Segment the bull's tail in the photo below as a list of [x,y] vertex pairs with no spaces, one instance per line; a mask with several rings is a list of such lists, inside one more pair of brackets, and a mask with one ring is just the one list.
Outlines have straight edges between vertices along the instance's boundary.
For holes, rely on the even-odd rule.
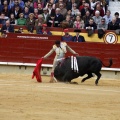
[[109,65],[107,66],[101,61],[101,62],[104,67],[111,67],[113,63],[111,58],[110,60],[109,58]]

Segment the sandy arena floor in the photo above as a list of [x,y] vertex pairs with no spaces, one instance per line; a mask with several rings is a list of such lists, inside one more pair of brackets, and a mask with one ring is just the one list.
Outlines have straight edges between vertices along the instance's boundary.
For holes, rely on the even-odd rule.
[[31,75],[11,75],[1,74],[0,77],[0,120],[120,120],[120,80],[104,80],[102,78],[99,82],[99,86],[95,86],[94,84],[94,80],[89,80],[84,83],[80,83],[81,79],[80,78],[75,80],[75,81],[79,82],[78,86],[74,84],[56,83],[49,83],[49,77],[42,77],[43,81],[43,83],[37,83],[35,79],[31,80]]

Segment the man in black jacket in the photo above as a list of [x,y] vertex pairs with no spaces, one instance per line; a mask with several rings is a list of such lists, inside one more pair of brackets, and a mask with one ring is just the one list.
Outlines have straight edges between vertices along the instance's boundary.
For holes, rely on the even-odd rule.
[[73,42],[85,42],[84,36],[80,35],[81,30],[77,29],[73,31],[77,33],[76,34],[73,38]]
[[14,26],[10,25],[10,21],[8,20],[7,20],[5,25],[2,25],[1,32],[5,31],[6,33],[13,32],[14,32]]

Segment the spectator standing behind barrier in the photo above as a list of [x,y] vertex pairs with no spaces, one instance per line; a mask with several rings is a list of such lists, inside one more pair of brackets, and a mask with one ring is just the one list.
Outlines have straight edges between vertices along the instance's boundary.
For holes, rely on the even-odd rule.
[[26,25],[26,19],[24,18],[24,14],[22,13],[19,14],[19,19],[17,19],[17,25]]
[[38,34],[51,35],[53,34],[47,29],[47,24],[43,24],[42,27],[42,29],[38,31],[38,33],[36,34]]
[[97,27],[96,23],[95,23],[93,18],[90,18],[89,21],[90,22],[85,25],[85,28],[87,32],[89,37],[93,35],[94,34],[94,30],[98,28]]
[[61,60],[65,58],[65,55],[67,52],[68,49],[72,54],[78,55],[78,53],[77,53],[68,46],[66,42],[61,42],[58,40],[54,42],[56,43],[54,44],[52,49],[42,58],[46,58],[44,59],[48,58],[54,51],[56,54],[56,55],[53,62],[53,69],[52,67],[50,82],[54,82],[54,70],[56,66],[58,63],[58,59],[62,59]]
[[101,39],[105,33],[106,29],[107,31],[108,25],[105,20],[105,18],[102,18],[101,21],[97,26],[98,34],[98,38],[100,38]]
[[72,41],[73,38],[72,35],[69,34],[69,30],[68,29],[64,29],[64,31],[63,31],[65,35],[63,36],[62,37],[62,41],[66,41],[67,42]]
[[1,32],[5,32],[3,31],[7,32],[5,33],[14,32],[14,26],[10,25],[10,21],[8,20],[7,20],[5,25],[2,25]]
[[72,41],[75,42],[85,42],[85,40],[84,36],[80,35],[81,30],[79,29],[75,29],[74,32],[76,32],[76,35],[74,36]]

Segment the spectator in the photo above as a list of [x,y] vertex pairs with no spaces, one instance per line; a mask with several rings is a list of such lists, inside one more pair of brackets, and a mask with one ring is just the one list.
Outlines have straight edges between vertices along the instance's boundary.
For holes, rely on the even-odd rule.
[[55,8],[59,8],[59,4],[63,4],[65,9],[66,7],[66,0],[62,1],[64,0],[57,0],[59,1],[55,4]]
[[40,30],[39,30],[37,34],[38,34],[51,35],[53,34],[47,29],[47,24],[43,24],[42,27],[44,27]]
[[56,8],[55,13],[55,25],[53,26],[57,27],[60,27],[60,24],[64,19],[62,14],[60,14],[60,9],[58,8]]
[[102,18],[101,21],[97,26],[98,34],[98,38],[100,38],[101,39],[105,33],[106,29],[107,31],[108,25],[105,21],[105,18]]
[[60,13],[63,15],[64,19],[67,13],[67,9],[65,8],[64,7],[63,3],[61,3],[60,5],[59,3]]
[[65,21],[64,19],[61,25],[63,25],[60,27],[65,28],[72,28],[73,26],[73,22],[70,17],[70,15],[67,15]]
[[118,12],[114,12],[116,13],[114,14],[116,19],[116,21],[120,26],[120,22],[119,13]]
[[89,21],[90,22],[85,25],[85,28],[87,32],[89,37],[93,35],[94,34],[94,30],[98,28],[97,27],[96,23],[95,23],[93,18],[90,18]]
[[50,27],[55,27],[55,15],[53,14],[51,14],[48,19],[47,22],[47,26]]
[[25,6],[29,8],[29,13],[33,13],[34,12],[33,3],[29,0],[25,3]]
[[81,11],[84,7],[86,2],[85,0],[82,0],[82,5],[79,6],[79,10]]
[[38,15],[38,19],[35,20],[35,23],[36,33],[38,33],[38,31],[42,29],[42,24],[46,23],[45,22],[42,15],[40,15],[42,14]]
[[98,24],[101,22],[102,17],[100,16],[100,12],[99,11],[95,11],[95,16],[93,16],[94,21],[97,25]]
[[99,4],[97,4],[95,10],[93,11],[93,15],[95,15],[95,11],[99,11],[100,12],[100,16],[103,17],[104,15],[104,11],[101,5]]
[[48,11],[49,15],[54,14],[55,14],[55,4],[49,3],[47,3],[46,7]]
[[18,15],[20,16],[18,20],[17,18],[17,25],[26,25],[26,18],[25,20],[24,15],[25,14],[21,13]]
[[26,18],[26,20],[29,16],[30,12],[29,13],[29,8],[27,7],[25,7],[24,10],[23,14],[24,12],[24,18]]
[[34,18],[37,19],[38,19],[38,9],[36,8],[34,8]]
[[85,24],[89,23],[89,19],[91,18],[89,10],[88,12],[87,10],[84,17],[83,15],[83,20]]
[[46,23],[48,19],[48,18],[50,15],[49,16],[47,8],[43,8],[43,15],[42,13],[43,17],[43,19],[44,19]]
[[112,18],[110,10],[108,10],[107,9],[106,14],[103,18],[105,18],[105,20],[107,24],[112,21]]
[[89,9],[89,4],[87,3],[86,2],[84,8],[81,9],[81,16],[84,17],[86,13],[86,11],[89,11],[91,16],[92,12],[90,8]]
[[10,21],[8,20],[7,20],[5,25],[2,25],[1,31],[3,32],[4,30],[6,33],[13,32],[14,32],[14,26],[10,25]]
[[42,14],[43,12],[42,4],[40,3],[38,3],[38,8],[37,6],[38,10],[38,14]]
[[117,18],[113,17],[111,22],[109,22],[108,26],[108,30],[115,30],[119,29],[119,25],[116,21],[116,19]]
[[76,34],[73,38],[73,42],[85,42],[84,36],[80,35],[81,30],[80,29],[76,29],[73,31],[77,33]]
[[72,4],[71,0],[67,0],[66,3],[66,7],[67,11],[72,9]]
[[23,10],[25,6],[25,4],[23,0],[18,0],[20,8]]
[[93,12],[94,10],[96,5],[101,3],[99,2],[101,1],[98,1],[90,0],[90,8]]
[[4,6],[3,10],[2,8],[2,12],[6,15],[4,16],[7,16],[9,17],[10,15],[10,11],[7,6]]
[[81,16],[76,16],[76,19],[73,24],[73,28],[79,29],[83,29],[84,27],[84,21],[79,17]]
[[0,16],[0,24],[5,24],[6,22],[9,18],[6,16],[4,16],[6,15],[2,12]]
[[76,13],[80,11],[77,9],[77,5],[78,4],[74,3],[72,9],[72,15],[75,16],[76,16]]
[[26,21],[26,26],[29,33],[33,33],[35,22],[34,15],[35,14],[31,13],[30,12],[29,17]]
[[66,41],[67,42],[72,41],[73,37],[69,34],[69,30],[68,29],[64,29],[64,31],[65,35],[63,36],[62,37],[62,41]]
[[16,5],[14,10],[11,10],[10,13],[13,13],[15,17],[15,19],[18,19],[19,17],[19,15],[21,12],[19,5]]
[[17,23],[15,19],[15,17],[13,13],[11,13],[10,16],[10,24],[14,25],[18,24]]

